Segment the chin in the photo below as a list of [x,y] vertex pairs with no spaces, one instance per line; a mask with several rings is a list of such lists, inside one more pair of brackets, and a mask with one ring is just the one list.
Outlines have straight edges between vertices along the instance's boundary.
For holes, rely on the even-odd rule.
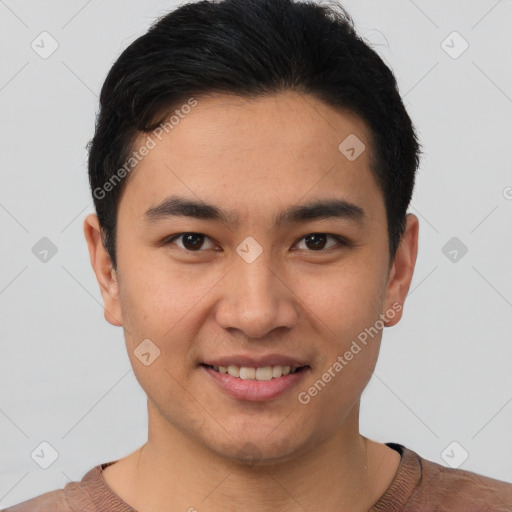
[[292,433],[285,431],[280,432],[279,437],[276,430],[268,429],[259,433],[246,430],[239,435],[226,436],[223,440],[214,442],[211,439],[207,444],[210,449],[218,455],[242,466],[248,467],[267,466],[286,462],[293,459],[303,453],[307,451],[307,440],[301,438],[300,434],[296,432]]

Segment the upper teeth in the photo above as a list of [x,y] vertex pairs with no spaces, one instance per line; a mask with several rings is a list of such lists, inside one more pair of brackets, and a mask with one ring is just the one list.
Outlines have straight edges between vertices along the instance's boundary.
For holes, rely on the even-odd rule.
[[212,366],[216,371],[246,380],[254,380],[265,381],[269,380],[293,373],[299,368],[297,367],[283,366],[279,365],[253,368],[255,367],[248,367],[242,366],[231,365],[227,366]]

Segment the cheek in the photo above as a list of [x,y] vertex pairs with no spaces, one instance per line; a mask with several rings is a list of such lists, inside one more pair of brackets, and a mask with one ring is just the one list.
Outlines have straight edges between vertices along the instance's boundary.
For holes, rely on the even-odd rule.
[[184,365],[194,335],[186,331],[190,314],[201,295],[199,290],[182,286],[178,278],[170,274],[166,276],[154,268],[148,269],[141,264],[137,267],[123,280],[120,288],[126,348],[134,373],[141,387],[153,403],[166,408],[173,407],[178,411],[183,397],[183,389],[179,384],[185,382],[188,369]]
[[354,264],[350,262],[334,266],[328,269],[314,269],[308,273],[304,272],[297,273],[294,280],[293,291],[303,304],[305,313],[315,324],[319,332],[325,332],[327,339],[337,339],[336,345],[338,349],[343,348],[343,344],[350,338],[357,335],[361,330],[373,324],[378,317],[385,297],[385,290],[382,286],[382,278],[375,265],[365,264],[362,258],[360,264]]
[[[146,267],[139,263],[122,281],[121,297],[126,346],[135,375],[150,397],[162,395],[167,400],[172,394],[180,392],[179,382],[185,382],[189,377],[189,371],[193,369],[197,363],[193,353],[197,348],[195,342],[210,313],[208,298],[223,275],[215,272],[206,273],[197,267],[188,272],[167,268],[162,270],[157,265]],[[139,356],[149,352],[151,356],[145,356],[146,361],[158,354],[150,368],[145,367]],[[146,339],[151,341],[146,343],[148,350],[142,344]]]
[[369,381],[378,357],[383,326],[379,318],[384,298],[380,275],[375,267],[361,262],[361,266],[355,265],[340,266],[332,272],[315,275],[303,276],[296,281],[295,291],[303,300],[304,312],[310,319],[319,345],[320,362],[302,391],[306,393],[305,399],[313,407],[318,407],[318,414],[327,415],[333,424],[341,420],[340,416],[359,396]]
[[327,331],[322,339],[324,345],[322,358],[315,370],[299,392],[297,399],[301,407],[305,407],[310,418],[315,418],[321,417],[325,432],[334,430],[339,427],[354,404],[360,397],[371,377],[378,358],[382,329],[372,330],[371,326],[375,324],[375,318],[370,323],[360,318],[349,325],[342,319],[334,326],[335,332]]
[[120,296],[123,316],[139,335],[165,340],[166,334],[172,337],[172,331],[176,325],[192,311],[206,292],[204,282],[196,280],[192,283],[183,273],[169,268],[163,269],[158,266],[139,261],[128,266],[120,287]]
[[373,345],[368,348],[364,349],[351,360],[343,365],[341,370],[335,365],[336,359],[329,361],[323,369],[324,371],[317,374],[300,390],[297,399],[299,403],[298,407],[304,408],[307,418],[320,418],[325,433],[332,432],[338,428],[346,419],[347,414],[353,411],[353,406],[360,398],[371,377],[376,358],[376,352],[377,345]]

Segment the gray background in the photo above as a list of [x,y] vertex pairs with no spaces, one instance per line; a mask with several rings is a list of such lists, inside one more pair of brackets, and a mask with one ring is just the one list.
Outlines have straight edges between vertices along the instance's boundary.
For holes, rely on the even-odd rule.
[[[107,72],[120,52],[147,29],[152,20],[179,4],[168,1],[42,1],[0,0],[0,113],[1,117],[0,158],[0,313],[1,317],[0,400],[0,508],[78,480],[95,465],[122,457],[145,443],[147,430],[145,396],[136,381],[126,355],[122,331],[104,321],[101,295],[90,264],[82,227],[83,217],[93,211],[86,174],[86,143],[92,136],[99,91]],[[425,150],[411,209],[420,219],[420,247],[415,273],[401,323],[385,331],[379,363],[362,400],[361,433],[379,442],[398,442],[445,466],[449,459],[460,462],[466,450],[470,456],[459,467],[512,482],[512,371],[511,315],[512,311],[512,181],[511,158],[512,110],[512,2],[508,0],[455,1],[354,1],[344,1],[359,30],[393,69]],[[58,453],[58,458],[45,470],[30,455],[46,440]],[[42,263],[31,249],[45,236],[57,247],[57,253]],[[31,48],[32,40],[49,50],[51,41],[38,36],[45,30],[58,42],[58,49],[45,60]],[[445,246],[455,236],[468,250],[454,262]],[[450,33],[457,31],[470,46],[458,57],[463,41]],[[43,445],[45,458],[52,455]]]

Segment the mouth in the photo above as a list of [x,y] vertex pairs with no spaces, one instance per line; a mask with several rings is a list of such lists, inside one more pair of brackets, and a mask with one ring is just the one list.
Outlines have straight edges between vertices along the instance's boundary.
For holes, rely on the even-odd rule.
[[204,363],[200,365],[209,368],[218,373],[223,374],[230,375],[231,377],[238,378],[242,380],[247,380],[268,381],[297,373],[306,370],[310,365],[295,366],[283,365],[264,366],[256,367],[232,365],[225,366],[219,365],[211,365]]
[[213,384],[215,389],[219,390],[224,394],[239,401],[250,402],[262,402],[284,397],[300,384],[311,369],[310,365],[278,365],[256,366],[220,365],[203,363],[198,366],[203,370],[208,382]]

